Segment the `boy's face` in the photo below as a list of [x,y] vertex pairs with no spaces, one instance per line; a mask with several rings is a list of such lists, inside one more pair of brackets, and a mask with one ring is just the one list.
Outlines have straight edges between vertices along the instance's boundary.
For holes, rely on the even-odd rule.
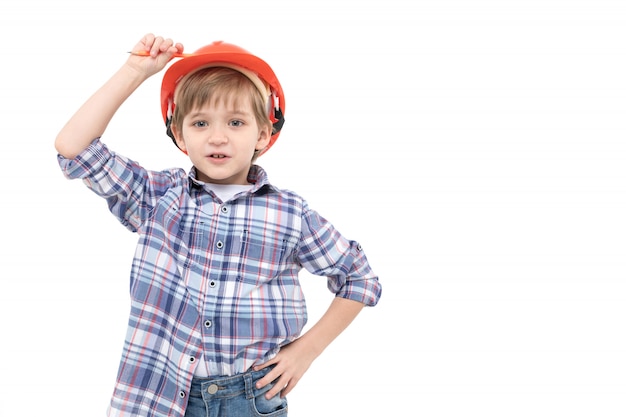
[[195,109],[184,117],[181,132],[173,125],[172,129],[178,146],[187,153],[198,173],[198,180],[205,182],[221,184],[248,184],[247,177],[255,150],[263,149],[269,143],[270,133],[267,128],[260,128],[256,121],[250,104],[237,108],[228,107],[219,99],[215,105],[208,105]]

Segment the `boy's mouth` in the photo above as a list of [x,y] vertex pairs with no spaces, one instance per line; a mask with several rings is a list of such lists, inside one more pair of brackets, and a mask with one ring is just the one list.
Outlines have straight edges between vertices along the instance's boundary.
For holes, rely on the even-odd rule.
[[226,156],[222,154],[211,154],[210,157],[213,158],[221,159],[226,158]]

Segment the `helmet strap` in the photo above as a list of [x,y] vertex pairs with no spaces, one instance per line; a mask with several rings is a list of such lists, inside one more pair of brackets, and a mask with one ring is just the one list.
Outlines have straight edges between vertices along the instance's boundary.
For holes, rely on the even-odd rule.
[[170,115],[167,119],[166,124],[166,133],[172,140],[177,147],[178,147],[175,137],[171,128],[172,121],[172,117]]
[[279,108],[275,108],[274,111],[274,116],[275,122],[273,122],[272,135],[273,135],[279,132],[282,128],[284,124],[285,120],[282,112]]

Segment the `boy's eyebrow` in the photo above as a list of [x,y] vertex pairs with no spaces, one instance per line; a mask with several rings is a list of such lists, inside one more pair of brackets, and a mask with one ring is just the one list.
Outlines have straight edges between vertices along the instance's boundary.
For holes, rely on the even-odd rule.
[[232,115],[247,116],[252,116],[252,112],[247,111],[243,110],[235,109],[237,110],[232,110],[227,112]]
[[[226,113],[230,116],[239,116],[252,117],[253,113],[248,111],[236,109],[232,110],[228,110]],[[190,112],[188,117],[192,117],[193,118],[206,115],[212,112],[208,111],[199,110],[191,112]]]

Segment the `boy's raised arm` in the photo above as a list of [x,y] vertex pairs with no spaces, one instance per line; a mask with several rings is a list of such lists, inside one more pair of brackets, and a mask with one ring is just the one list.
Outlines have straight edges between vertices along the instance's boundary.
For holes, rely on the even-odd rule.
[[133,47],[133,52],[150,52],[149,56],[140,56],[131,54],[128,59],[116,73],[85,102],[68,121],[56,137],[55,146],[58,153],[64,157],[71,159],[77,156],[96,138],[102,135],[117,110],[123,103],[146,79],[162,70],[171,59],[174,54],[183,52],[183,45],[179,43],[175,44],[172,40],[147,34]]

